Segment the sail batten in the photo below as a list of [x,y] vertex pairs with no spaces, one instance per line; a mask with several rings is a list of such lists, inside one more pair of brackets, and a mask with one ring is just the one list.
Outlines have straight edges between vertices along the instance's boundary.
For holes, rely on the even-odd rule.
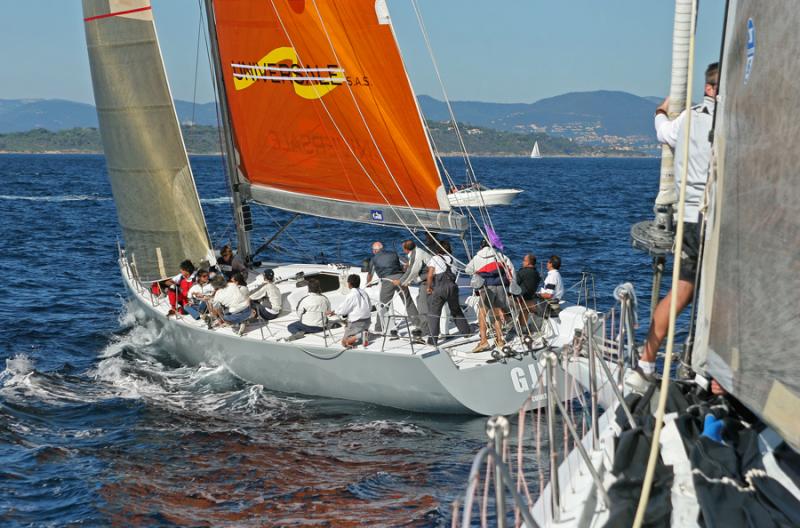
[[[449,227],[466,224],[450,214],[440,175],[389,22],[377,13],[375,0],[295,2],[257,2],[242,0],[214,3],[220,59],[241,171],[252,186],[262,191],[251,196],[258,201],[268,194],[267,205],[294,211],[353,221],[362,221],[365,208],[392,210],[374,223],[392,224],[408,216],[412,225],[443,229],[440,222],[427,226],[430,218],[450,217]],[[319,206],[348,201],[352,206],[319,210]],[[275,198],[284,195],[293,197],[291,206]]]
[[188,258],[196,262],[209,257],[210,243],[163,64],[148,0],[83,0],[83,7],[87,45],[100,130],[109,178],[128,257],[134,257],[139,278],[144,281],[155,280],[176,272],[181,261]]

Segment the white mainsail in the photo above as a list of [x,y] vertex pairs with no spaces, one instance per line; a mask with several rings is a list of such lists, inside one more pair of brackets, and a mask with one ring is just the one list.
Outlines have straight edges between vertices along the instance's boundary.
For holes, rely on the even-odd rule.
[[181,261],[188,258],[196,262],[208,257],[210,245],[205,222],[190,167],[158,44],[149,0],[83,0],[83,8],[86,36],[97,112],[109,177],[128,256],[134,260],[141,281],[152,281],[176,272]]

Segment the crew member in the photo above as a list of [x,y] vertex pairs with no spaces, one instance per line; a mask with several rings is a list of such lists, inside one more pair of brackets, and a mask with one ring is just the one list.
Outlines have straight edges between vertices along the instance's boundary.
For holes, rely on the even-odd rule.
[[668,98],[656,109],[655,126],[659,141],[675,149],[674,162],[675,185],[679,195],[681,182],[685,171],[687,179],[684,212],[684,226],[679,279],[676,288],[671,290],[656,306],[643,350],[636,371],[646,381],[651,381],[655,372],[656,354],[668,331],[671,296],[676,295],[677,313],[681,312],[693,299],[701,233],[700,207],[704,196],[711,156],[711,144],[709,136],[713,122],[718,81],[718,63],[712,63],[707,68],[705,74],[704,99],[702,103],[691,108],[691,124],[689,128],[688,165],[685,169],[682,164],[684,155],[684,128],[686,121],[686,111],[682,112],[675,120],[671,121],[667,118]]

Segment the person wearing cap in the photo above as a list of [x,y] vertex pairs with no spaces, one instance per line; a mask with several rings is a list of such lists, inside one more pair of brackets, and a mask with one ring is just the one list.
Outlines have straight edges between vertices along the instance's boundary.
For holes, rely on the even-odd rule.
[[268,321],[278,317],[282,306],[282,299],[280,290],[274,283],[274,271],[271,269],[266,269],[263,274],[259,274],[253,282],[248,287],[252,306],[263,320]]
[[505,344],[502,329],[504,318],[504,313],[509,310],[508,291],[510,284],[516,280],[514,266],[510,259],[501,252],[502,244],[494,234],[495,241],[491,243],[486,239],[481,240],[480,249],[465,267],[465,273],[473,276],[473,283],[480,294],[479,315],[478,319],[480,340],[473,350],[474,354],[492,349],[488,341],[487,314],[490,310],[493,317],[493,324],[495,331],[495,347],[502,348]]

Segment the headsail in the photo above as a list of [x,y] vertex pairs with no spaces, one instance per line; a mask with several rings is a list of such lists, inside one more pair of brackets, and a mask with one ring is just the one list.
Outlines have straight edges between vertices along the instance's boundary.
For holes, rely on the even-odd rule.
[[242,172],[250,184],[251,197],[260,203],[301,213],[353,221],[393,225],[424,226],[430,229],[450,231],[465,229],[464,217],[451,211],[393,33],[384,2],[372,0],[335,1],[331,0],[299,1],[214,1],[221,65]]
[[800,167],[800,133],[794,112],[800,97],[797,27],[800,23],[800,12],[793,1],[755,0],[731,3],[721,81],[721,107],[714,137],[718,158],[714,211],[710,216],[700,293],[695,360],[782,435],[796,449],[800,449],[800,422],[796,414],[800,406],[800,363],[797,352],[800,345],[800,191],[797,174]]
[[96,106],[109,176],[128,255],[134,257],[140,278],[144,281],[154,280],[176,272],[181,260],[188,258],[196,262],[208,256],[210,246],[207,231],[168,84],[157,39],[149,0],[83,0],[83,9]]

